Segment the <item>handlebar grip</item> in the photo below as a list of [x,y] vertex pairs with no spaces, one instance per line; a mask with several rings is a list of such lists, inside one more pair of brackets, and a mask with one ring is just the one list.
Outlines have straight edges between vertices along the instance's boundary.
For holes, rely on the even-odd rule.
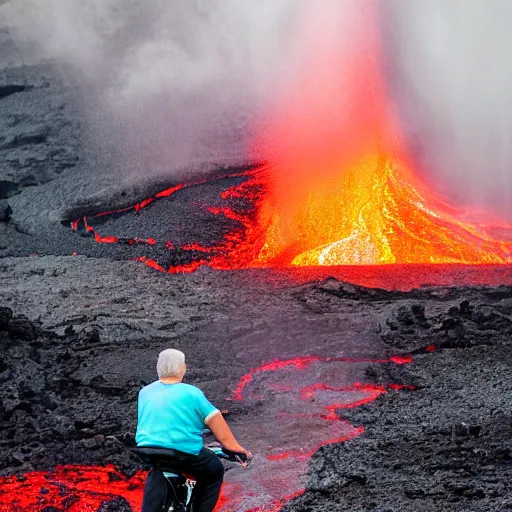
[[245,466],[250,463],[251,457],[247,456],[247,454],[243,452],[238,452],[227,449],[221,446],[221,443],[209,443],[206,447],[213,451],[218,457],[237,462]]
[[228,455],[229,459],[237,461],[245,467],[249,465],[253,457],[249,457],[246,453],[240,452],[236,452],[224,449],[224,452]]

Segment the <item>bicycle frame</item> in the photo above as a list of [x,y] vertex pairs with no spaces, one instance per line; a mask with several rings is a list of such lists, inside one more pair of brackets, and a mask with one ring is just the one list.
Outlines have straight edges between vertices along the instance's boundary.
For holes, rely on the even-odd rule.
[[[193,478],[178,471],[172,463],[172,459],[166,461],[162,459],[161,449],[153,447],[143,447],[134,449],[134,450],[145,462],[150,464],[154,467],[159,467],[162,462],[163,466],[161,470],[167,484],[165,503],[161,512],[192,512],[193,508],[193,493],[196,482]],[[243,455],[228,451],[223,449],[219,443],[212,443],[205,446],[220,458],[234,462],[245,468],[248,464],[250,460],[242,459]]]
[[[174,502],[179,502],[177,503],[170,503],[166,511],[164,512],[178,512],[176,505],[180,506],[185,512],[192,512],[192,500],[193,492],[196,482],[196,481],[190,478],[187,478],[182,475],[174,473],[164,472],[163,473],[165,477],[173,491],[174,497],[170,499]],[[184,487],[186,488],[186,494],[183,502],[181,502],[178,496],[181,495],[180,488]]]

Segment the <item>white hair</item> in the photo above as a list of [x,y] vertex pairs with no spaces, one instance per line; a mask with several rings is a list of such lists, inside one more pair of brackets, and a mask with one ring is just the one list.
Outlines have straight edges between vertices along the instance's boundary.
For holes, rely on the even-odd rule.
[[169,377],[174,378],[181,377],[185,367],[185,356],[183,352],[175,349],[167,349],[159,353],[156,369],[157,368],[158,377],[161,378]]

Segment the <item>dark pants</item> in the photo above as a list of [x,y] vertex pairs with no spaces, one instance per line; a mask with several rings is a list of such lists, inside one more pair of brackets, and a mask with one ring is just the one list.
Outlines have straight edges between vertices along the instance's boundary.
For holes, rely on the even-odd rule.
[[[210,450],[203,448],[198,455],[194,455],[176,451],[174,459],[178,470],[194,477],[197,481],[194,489],[193,498],[194,512],[212,512],[217,502],[223,480],[224,470],[222,463],[214,453]],[[150,471],[145,485],[142,512],[161,512],[166,500],[167,488],[167,480],[160,469],[154,468]]]

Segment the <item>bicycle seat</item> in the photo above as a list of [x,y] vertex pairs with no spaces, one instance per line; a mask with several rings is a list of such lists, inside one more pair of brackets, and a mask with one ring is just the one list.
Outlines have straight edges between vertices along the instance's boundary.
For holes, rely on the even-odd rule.
[[181,472],[179,465],[176,460],[177,456],[177,452],[171,449],[155,447],[136,447],[131,450],[145,462],[164,472],[171,473],[180,474]]

